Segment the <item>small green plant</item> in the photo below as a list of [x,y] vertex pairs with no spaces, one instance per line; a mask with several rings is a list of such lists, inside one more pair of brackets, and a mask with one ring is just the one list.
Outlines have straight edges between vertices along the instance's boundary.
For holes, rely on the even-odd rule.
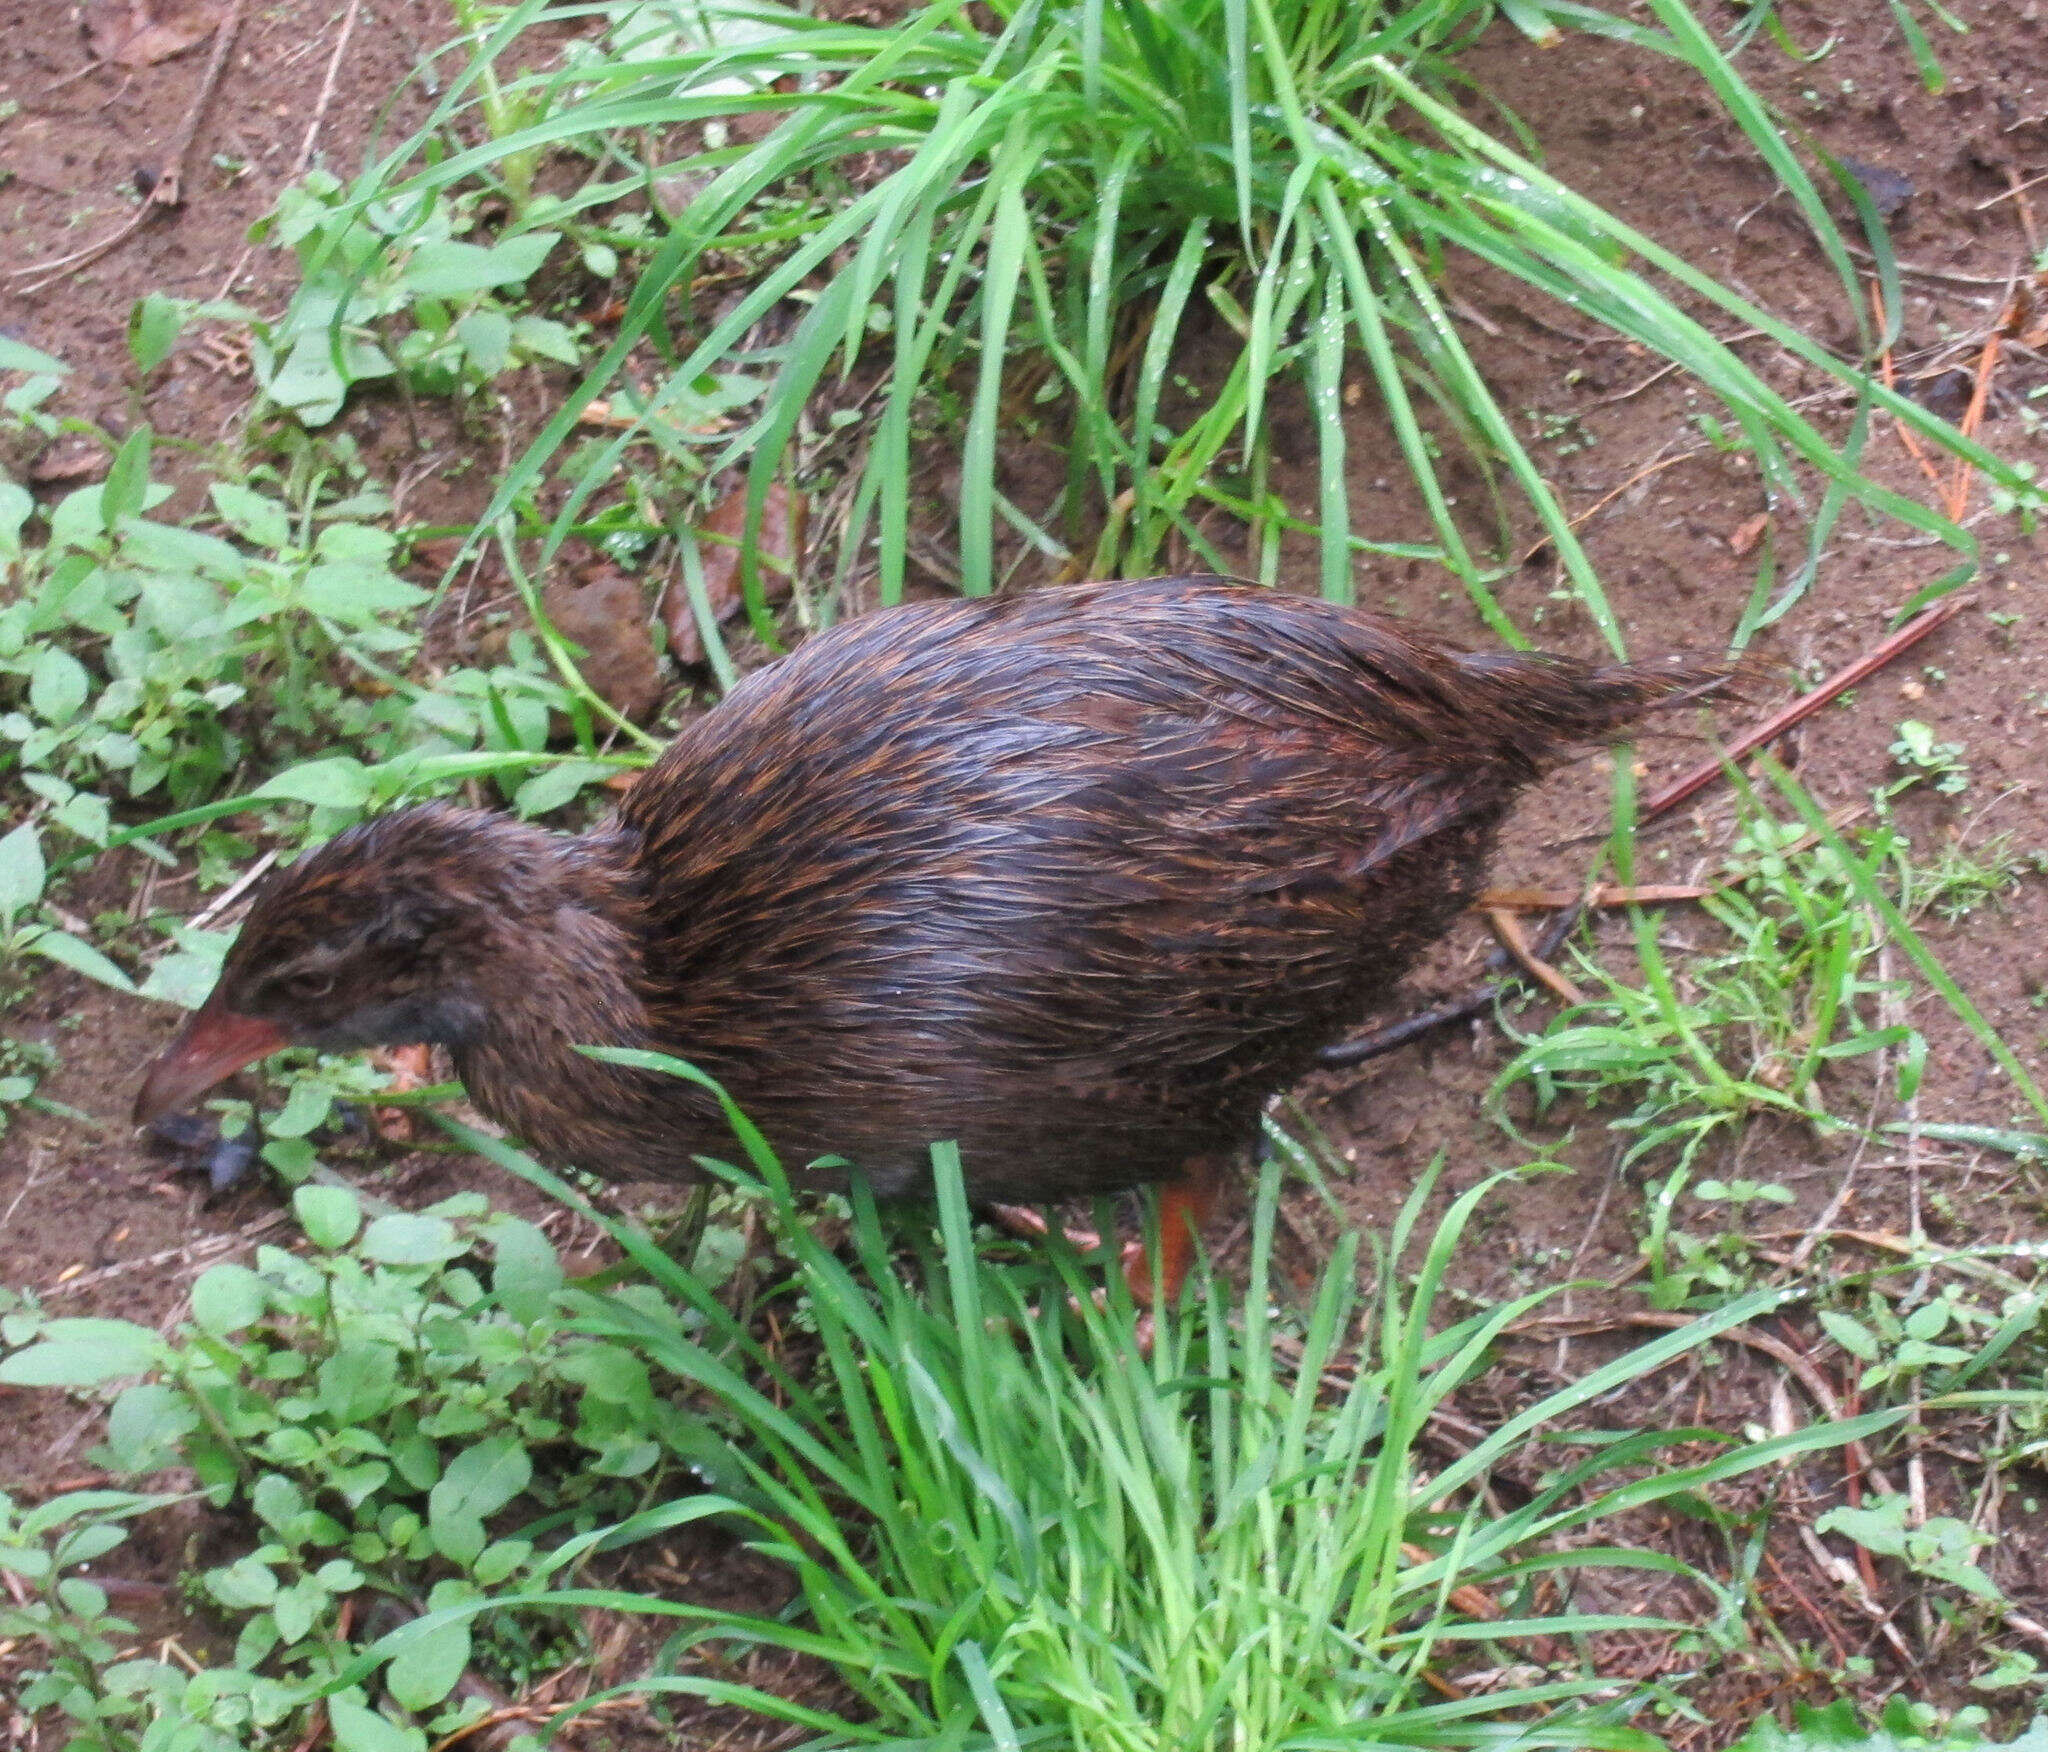
[[[1726,1293],[1742,1283],[1744,1248],[1738,1236],[1705,1241],[1677,1224],[1699,1151],[1763,1111],[1776,1111],[1830,1132],[1853,1124],[1836,1113],[1828,1082],[1849,1061],[1894,1053],[1902,1098],[1917,1085],[1926,1050],[1921,1036],[1902,1023],[1882,1024],[1874,1013],[1886,986],[1872,977],[1883,931],[1856,891],[1845,856],[1880,864],[1896,854],[1896,836],[1884,829],[1862,853],[1804,844],[1799,827],[1757,814],[1745,825],[1730,853],[1732,880],[1699,903],[1726,943],[1674,975],[1652,941],[1639,957],[1644,983],[1635,985],[1581,952],[1577,971],[1593,996],[1559,1014],[1540,1037],[1518,1037],[1522,1048],[1495,1079],[1488,1100],[1505,1120],[1504,1095],[1526,1084],[1541,1115],[1569,1092],[1593,1108],[1616,1098],[1635,1105],[1610,1123],[1629,1136],[1623,1167],[1668,1152],[1676,1158],[1651,1193],[1644,1247],[1658,1304],[1677,1307],[1705,1289]],[[1785,1200],[1784,1189],[1709,1181],[1693,1196],[1712,1205]]]
[[1888,749],[1895,764],[1904,770],[1905,777],[1891,788],[1887,796],[1925,779],[1932,782],[1936,790],[1945,795],[1958,795],[1969,787],[1969,771],[1962,744],[1938,740],[1932,728],[1922,721],[1908,719],[1897,724],[1897,738]]
[[1909,920],[1917,921],[1931,914],[1951,924],[2012,893],[2025,878],[2043,873],[2044,854],[2018,850],[2015,832],[2005,832],[1972,846],[1966,833],[1941,836],[1933,859],[1921,865],[1904,856],[1898,860],[1902,910]]
[[20,1039],[0,1033],[0,1135],[4,1135],[13,1107],[22,1106],[57,1112],[54,1105],[34,1093],[41,1079],[56,1068],[59,1058],[56,1049],[43,1042]]
[[1900,1692],[1888,1699],[1873,1724],[1846,1698],[1820,1708],[1801,1703],[1793,1705],[1793,1725],[1789,1730],[1770,1716],[1757,1721],[1729,1752],[2048,1752],[2048,1720],[2038,1722],[2008,1742],[1987,1737],[1988,1711],[1973,1705],[1946,1715],[1935,1705]]
[[[632,754],[600,753],[596,741],[609,709],[585,682],[530,591],[533,628],[508,628],[503,659],[486,668],[448,667],[417,681],[410,673],[431,593],[398,575],[403,539],[377,522],[389,509],[345,444],[303,440],[235,480],[216,480],[196,528],[150,517],[170,489],[151,478],[151,433],[139,425],[119,448],[105,481],[67,494],[43,512],[24,491],[0,480],[0,557],[17,584],[0,611],[0,758],[10,757],[51,825],[95,846],[113,842],[112,808],[125,801],[167,799],[177,826],[269,804],[273,830],[291,831],[278,805],[311,804],[304,835],[321,838],[393,799],[490,781],[524,815],[554,811],[621,767],[643,763],[654,740],[631,728]],[[267,775],[246,800],[219,796],[252,766]],[[25,851],[7,897],[20,901],[31,872]],[[53,958],[69,954],[62,934],[33,938]],[[549,748],[563,723],[576,740],[567,754]]]
[[[293,1195],[312,1253],[262,1248],[254,1266],[216,1265],[192,1284],[192,1323],[174,1341],[122,1320],[48,1318],[32,1308],[9,1316],[0,1384],[84,1389],[139,1376],[112,1400],[101,1463],[126,1478],[188,1465],[213,1504],[246,1509],[258,1530],[254,1548],[199,1578],[208,1601],[238,1625],[234,1668],[269,1679],[272,1711],[289,1713],[355,1657],[335,1627],[340,1601],[364,1588],[445,1609],[523,1585],[545,1555],[532,1538],[498,1530],[515,1502],[546,1518],[556,1542],[676,1489],[685,1467],[715,1478],[737,1470],[706,1419],[653,1392],[645,1363],[614,1342],[574,1334],[554,1312],[563,1274],[552,1247],[539,1229],[466,1194],[425,1212],[365,1216],[356,1195],[336,1185],[309,1184]],[[409,1641],[383,1673],[385,1691],[436,1732],[460,1725],[448,1694],[477,1651],[464,1622]],[[481,1249],[491,1257],[488,1280],[472,1262]]]
[[1940,1390],[1951,1382],[1956,1371],[1975,1362],[1982,1346],[1978,1334],[1999,1336],[2001,1352],[2013,1342],[2013,1334],[1999,1332],[2004,1322],[2036,1320],[2041,1312],[2042,1296],[2030,1290],[2009,1295],[2004,1312],[1994,1312],[1954,1287],[1901,1313],[1882,1298],[1872,1298],[1859,1319],[1840,1309],[1824,1309],[1819,1316],[1826,1331],[1852,1357],[1865,1366],[1857,1381],[1860,1393],[1876,1394],[1925,1381]]
[[1831,1064],[1906,1044],[1905,1031],[1872,1025],[1864,1015],[1882,988],[1866,975],[1882,939],[1827,850],[1793,851],[1797,828],[1759,817],[1739,836],[1730,857],[1738,878],[1702,900],[1702,910],[1724,933],[1729,947],[1688,965],[1683,992],[1664,970],[1644,986],[1630,985],[1581,953],[1578,970],[1599,995],[1560,1014],[1542,1036],[1529,1041],[1496,1079],[1489,1099],[1527,1082],[1542,1113],[1567,1089],[1595,1105],[1613,1093],[1632,1092],[1637,1106],[1614,1125],[1633,1134],[1623,1164],[1666,1146],[1677,1148],[1679,1170],[1686,1170],[1707,1140],[1761,1107],[1785,1112],[1825,1127],[1837,1123],[1824,1097],[1822,1075]]
[[481,388],[516,366],[536,360],[571,366],[580,360],[580,347],[565,324],[510,304],[504,295],[537,272],[561,238],[559,232],[525,231],[485,245],[464,238],[474,224],[474,200],[435,200],[423,211],[378,205],[358,210],[343,205],[339,181],[315,170],[281,193],[274,213],[254,227],[254,236],[295,249],[306,274],[303,290],[280,322],[254,324],[253,360],[259,385],[271,402],[310,426],[333,420],[354,384],[395,379],[405,394],[451,397]]
[[[127,1522],[176,1498],[113,1490],[62,1493],[34,1506],[20,1504],[0,1491],[0,1575],[18,1584],[13,1592],[0,1587],[0,1642],[21,1641],[36,1647],[46,1665],[30,1669],[15,1701],[25,1713],[54,1710],[69,1720],[74,1730],[69,1745],[78,1752],[105,1752],[137,1745],[133,1731],[160,1712],[159,1704],[185,1690],[186,1674],[166,1661],[120,1656],[135,1634],[135,1625],[110,1612],[107,1592],[84,1571],[126,1542]],[[231,1752],[232,1742],[203,1735],[185,1742],[191,1752]]]
[[57,820],[94,842],[107,838],[104,790],[115,778],[129,798],[164,791],[181,806],[214,794],[244,758],[250,738],[233,709],[260,692],[262,731],[273,756],[329,738],[370,732],[380,708],[350,681],[378,677],[417,642],[391,618],[424,604],[428,594],[392,573],[396,538],[369,525],[288,506],[249,487],[217,480],[211,490],[217,534],[153,521],[146,515],[170,490],[151,481],[149,432],[141,427],[123,444],[106,481],[67,494],[48,512],[43,545],[22,551],[23,588],[0,612],[0,675],[16,678],[0,729],[30,785],[51,799]]
[[23,972],[20,958],[30,956],[50,960],[123,992],[136,989],[126,974],[83,936],[56,921],[46,896],[48,873],[37,825],[31,821],[17,826],[0,839],[0,982],[0,995],[10,1001]]
[[1996,1542],[1992,1535],[1952,1517],[1935,1516],[1916,1522],[1911,1517],[1909,1502],[1896,1493],[1878,1498],[1869,1508],[1838,1507],[1823,1514],[1815,1524],[1817,1532],[1837,1532],[1877,1555],[1898,1559],[1914,1572],[1986,1601],[2003,1602],[2003,1594],[1975,1561],[1975,1554]]

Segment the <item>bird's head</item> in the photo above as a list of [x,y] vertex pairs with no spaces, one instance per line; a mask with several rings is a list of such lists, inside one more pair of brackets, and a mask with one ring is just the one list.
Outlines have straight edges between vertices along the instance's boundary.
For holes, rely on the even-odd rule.
[[505,818],[430,803],[389,815],[347,831],[268,880],[259,891],[210,997],[149,1066],[134,1111],[138,1124],[178,1110],[253,1061],[293,1045],[340,1051],[364,1046],[429,1043],[460,1047],[476,1039],[489,1018],[511,946],[559,881],[554,836]]

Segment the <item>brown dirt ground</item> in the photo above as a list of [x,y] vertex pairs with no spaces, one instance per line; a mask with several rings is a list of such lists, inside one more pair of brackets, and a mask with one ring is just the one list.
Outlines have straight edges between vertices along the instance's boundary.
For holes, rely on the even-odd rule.
[[[1784,15],[1804,47],[1835,37],[1826,57],[1802,66],[1759,41],[1744,70],[1830,150],[1910,178],[1914,193],[1893,224],[1910,291],[1898,369],[1953,414],[1982,338],[2034,247],[2035,211],[2013,185],[2048,170],[2048,36],[2034,1],[1968,0],[1969,36],[1940,35],[1949,89],[1923,92],[1886,8],[1836,22],[1801,4]],[[1756,480],[1703,445],[1681,381],[1476,269],[1456,275],[1478,361],[1527,431],[1569,415],[1596,443],[1543,453],[1637,650],[1720,645],[1755,575],[1730,538],[1765,506]],[[43,1290],[55,1308],[175,1324],[193,1271],[233,1252],[278,1209],[273,1191],[252,1180],[217,1202],[135,1143],[123,1122],[134,1071],[165,1033],[166,1016],[54,974],[12,1015],[10,1030],[57,1044],[63,1061],[44,1092],[97,1118],[101,1131],[24,1115],[0,1144],[0,1280]],[[1586,38],[1545,54],[1500,28],[1472,56],[1471,70],[1533,126],[1564,179],[1697,263],[1833,343],[1850,338],[1833,277],[1761,171],[1680,70]],[[118,431],[135,415],[123,337],[130,303],[150,289],[277,308],[292,278],[275,254],[243,242],[296,163],[344,7],[282,0],[250,12],[199,141],[187,206],[52,291],[27,299],[0,288],[0,327],[77,366],[61,406]],[[1916,715],[1967,748],[1974,782],[1965,797],[1910,818],[1927,843],[1996,802],[1987,830],[2048,848],[2043,711],[2032,677],[2048,647],[2036,544],[1984,512],[1981,489],[1972,508],[1992,564],[1974,608],[1782,748],[1825,803],[1858,800],[1886,776],[1896,721]],[[130,75],[90,72],[72,8],[0,0],[0,100],[22,105],[0,128],[0,272],[77,246],[130,214],[136,167],[157,168],[204,65],[205,48]],[[1478,1109],[1507,1048],[1485,1022],[1308,1087],[1304,1098],[1353,1171],[1332,1183],[1342,1217],[1304,1189],[1288,1205],[1293,1248],[1306,1265],[1344,1223],[1382,1230],[1420,1168],[1443,1151],[1452,1191],[1522,1155]],[[1636,1262],[1640,1193],[1606,1183],[1613,1142],[1597,1123],[1556,1150],[1580,1170],[1510,1191],[1460,1261],[1460,1291],[1492,1298],[1568,1274],[1615,1276]],[[2004,1159],[1931,1147],[1866,1152],[1842,1226],[1906,1233],[1912,1182],[1938,1240],[1997,1242],[2043,1235],[2042,1182]],[[1763,641],[1768,653],[1813,675],[1874,643],[1899,605],[1946,566],[1939,551],[1850,513],[1808,598]],[[1775,1539],[1764,1595],[1795,1641],[1873,1657],[1874,1687],[1965,1702],[1970,1649],[1915,1635],[1910,1578],[1882,1578],[1914,1655],[1902,1663],[1788,1536]],[[2048,882],[2037,880],[1929,940],[2032,1072],[2043,1076]],[[434,0],[366,4],[318,136],[319,155],[344,174],[359,161],[381,103],[450,27]],[[1606,786],[1584,765],[1557,776],[1517,816],[1495,868],[1502,884],[1576,881],[1604,817]],[[1766,1422],[1780,1370],[1732,1346],[1718,1359],[1667,1372],[1625,1406],[1631,1419],[1669,1424]],[[51,1395],[1,1391],[0,1487],[36,1495],[84,1472],[93,1414]],[[186,480],[242,417],[248,381],[190,336],[140,405],[155,428],[197,446]],[[2020,1117],[2014,1092],[1934,996],[1917,997],[1911,1014],[1933,1043],[1920,1118],[2002,1124]],[[1772,1222],[1797,1232],[1826,1204],[1848,1166],[1849,1146],[1761,1122],[1739,1144],[1741,1173],[1791,1186],[1800,1203]],[[1368,396],[1350,416],[1351,484],[1373,537],[1422,540],[1428,531]],[[1740,1660],[1694,1691],[1710,1719],[1673,1733],[1701,1746],[1808,1685],[1800,1674]],[[1480,643],[1487,635],[1461,594],[1425,567],[1390,565],[1360,579],[1362,599]],[[1594,652],[1595,634],[1541,554],[1500,588],[1507,611],[1559,648]],[[2048,462],[2027,398],[2048,366],[2008,348],[1986,416],[1986,441],[2012,460]],[[1727,847],[1734,806],[1712,790],[1648,837],[1658,875],[1687,876]],[[1588,1368],[1598,1339],[1522,1350],[1459,1412],[1484,1424],[1516,1398]],[[1993,1569],[2021,1607],[2048,1618],[2038,1535],[2010,1505]],[[488,1166],[414,1158],[390,1164],[383,1190],[425,1200],[463,1182],[518,1198]],[[134,1587],[161,1592],[187,1560],[179,1528],[131,1546],[117,1567]],[[1885,485],[1926,500],[1934,492],[1887,423],[1872,431],[1869,464]],[[1277,434],[1290,498],[1313,504],[1313,450],[1305,422],[1281,409]],[[1475,925],[1414,979],[1418,998],[1463,985],[1487,944]],[[69,897],[79,912],[128,903],[141,868],[112,858]],[[1841,1500],[1842,1472],[1823,1464],[1783,1485],[1787,1522]],[[403,466],[406,434],[374,404],[351,421],[373,462]],[[727,1601],[763,1585],[708,1549],[680,1566]],[[1717,1568],[1726,1561],[1701,1528],[1664,1521],[1638,1536]],[[1929,1469],[1932,1508],[1967,1515],[1981,1473]],[[1676,1671],[1669,1642],[1647,1637],[1614,1648],[1614,1671]],[[1819,380],[1751,341],[1744,355],[1787,394],[1813,394]],[[1666,731],[1640,749],[1655,778],[1693,762],[1701,745]],[[1844,1363],[1802,1322],[1778,1329],[1840,1385]],[[466,494],[428,479],[413,514],[460,513]],[[1004,484],[1028,504],[1037,460],[1019,453]],[[1798,513],[1778,508],[1777,535],[1788,552],[1804,535]],[[1674,912],[1666,935],[1701,944],[1705,927]],[[1822,393],[1814,417],[1840,431],[1846,406]],[[708,1745],[728,1721],[659,1743]],[[1225,1210],[1211,1236],[1227,1253],[1237,1212]],[[1724,29],[1740,9],[1714,4],[1705,14]]]

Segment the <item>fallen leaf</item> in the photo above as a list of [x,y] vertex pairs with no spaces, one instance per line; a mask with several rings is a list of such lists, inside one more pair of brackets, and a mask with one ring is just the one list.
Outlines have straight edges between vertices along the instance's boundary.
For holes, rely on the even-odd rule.
[[[406,1092],[425,1087],[431,1080],[432,1048],[425,1045],[408,1045],[377,1050],[370,1055],[372,1063],[390,1074],[392,1090]],[[388,1106],[375,1106],[370,1113],[373,1127],[381,1138],[396,1145],[415,1142],[414,1117],[410,1109]]]
[[126,5],[107,0],[88,15],[86,29],[90,48],[98,60],[133,69],[158,64],[209,38],[221,23],[224,8],[219,0],[132,0]]
[[1733,554],[1739,557],[1747,555],[1758,543],[1768,526],[1770,515],[1767,511],[1758,514],[1737,527],[1728,538],[1728,544]]
[[31,484],[45,486],[69,484],[97,479],[104,475],[110,465],[110,458],[103,446],[81,439],[61,443],[44,452],[28,467],[27,476]]
[[543,605],[556,630],[587,654],[578,663],[587,682],[620,714],[638,723],[656,710],[666,689],[653,643],[646,599],[638,580],[617,566],[601,560],[586,567],[579,576],[553,579],[544,590]]
[[[741,544],[746,522],[747,489],[743,483],[728,492],[698,526],[704,586],[715,622],[721,625],[734,618],[745,606],[741,578]],[[789,599],[796,571],[802,560],[806,503],[802,494],[793,494],[777,482],[765,495],[757,551],[762,592],[771,608]],[[663,609],[674,660],[687,667],[705,661],[704,646],[686,590],[679,585],[670,588]]]

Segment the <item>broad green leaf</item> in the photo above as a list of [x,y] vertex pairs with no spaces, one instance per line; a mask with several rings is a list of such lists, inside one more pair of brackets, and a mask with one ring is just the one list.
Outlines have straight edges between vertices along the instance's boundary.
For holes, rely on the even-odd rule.
[[389,1410],[398,1391],[398,1354],[389,1344],[361,1341],[346,1343],[321,1362],[316,1374],[322,1412],[340,1427],[367,1422]]
[[449,1695],[467,1667],[471,1651],[471,1632],[466,1622],[448,1622],[408,1636],[386,1667],[385,1683],[392,1696],[405,1707],[417,1711],[430,1709]]
[[128,345],[139,375],[145,378],[167,359],[185,323],[187,307],[182,301],[151,292],[131,308],[128,331]]
[[349,382],[335,366],[325,333],[304,333],[297,338],[281,363],[271,364],[267,349],[259,348],[254,355],[258,380],[268,398],[307,425],[317,427],[335,418],[344,403]]
[[1869,1328],[1848,1316],[1832,1310],[1821,1310],[1818,1317],[1825,1330],[1847,1352],[1864,1362],[1875,1362],[1880,1354],[1879,1339]]
[[290,522],[284,507],[274,499],[233,482],[214,481],[209,490],[216,508],[229,527],[257,548],[276,553],[291,546]]
[[266,1123],[266,1129],[272,1137],[297,1138],[308,1136],[327,1120],[333,1108],[333,1093],[327,1086],[316,1080],[297,1081],[291,1088],[284,1109]]
[[490,1228],[489,1236],[494,1248],[492,1287],[506,1313],[514,1320],[527,1324],[546,1316],[554,1293],[563,1283],[563,1273],[554,1247],[539,1227],[522,1219],[501,1216]]
[[94,946],[67,932],[52,929],[44,931],[23,945],[26,952],[54,961],[115,990],[132,994],[136,989],[127,974]]
[[1829,1510],[1815,1521],[1816,1531],[1840,1533],[1869,1550],[1884,1556],[1901,1557],[1905,1554],[1907,1533],[1902,1520],[1904,1505],[1895,1499],[1885,1499],[1877,1508],[1856,1508],[1841,1506]]
[[225,1336],[253,1324],[267,1312],[270,1298],[265,1283],[253,1270],[235,1263],[224,1263],[210,1268],[194,1281],[190,1293],[193,1318],[202,1330],[215,1337]]
[[34,508],[34,499],[26,488],[0,477],[0,562],[17,560],[23,552],[21,532]]
[[103,485],[100,509],[104,527],[112,532],[122,518],[137,515],[146,507],[153,434],[146,425],[138,425],[123,442],[114,457]]
[[166,1383],[148,1382],[128,1387],[118,1396],[108,1414],[106,1446],[116,1472],[128,1474],[152,1473],[177,1463],[180,1444],[198,1424],[200,1414],[183,1391]]
[[163,956],[151,970],[141,989],[142,996],[177,1004],[187,1009],[197,1009],[211,992],[219,976],[221,956],[204,951],[179,949]]
[[0,839],[0,919],[11,920],[40,901],[46,881],[46,869],[36,828],[33,823],[23,823]]
[[400,1212],[380,1216],[365,1230],[359,1250],[366,1259],[393,1266],[426,1266],[444,1263],[468,1251],[468,1244],[446,1219]]
[[560,233],[536,232],[509,239],[494,246],[483,246],[450,240],[426,246],[418,250],[400,278],[400,290],[415,298],[456,298],[523,281],[536,271],[559,238]]
[[0,334],[0,370],[35,375],[63,376],[69,374],[71,368],[56,358],[8,335]]
[[329,1727],[338,1752],[424,1752],[428,1743],[425,1735],[419,1728],[399,1726],[347,1694],[338,1694],[328,1700],[327,1707]]
[[304,1492],[295,1482],[279,1473],[266,1473],[258,1478],[250,1493],[250,1506],[259,1519],[281,1535],[307,1507]]
[[510,364],[513,329],[511,318],[502,311],[491,309],[480,309],[467,314],[456,323],[454,332],[472,366],[485,378],[495,377]]
[[83,664],[68,652],[54,646],[46,646],[38,654],[30,672],[29,701],[32,710],[47,723],[60,726],[68,723],[84,705],[90,691],[90,678]]
[[429,1526],[441,1555],[462,1567],[474,1562],[486,1545],[483,1522],[519,1495],[531,1481],[531,1462],[523,1445],[511,1435],[496,1435],[474,1444],[450,1461],[429,1494]]
[[[123,1377],[144,1374],[156,1366],[164,1351],[156,1334],[145,1328],[133,1328],[129,1332],[94,1338],[84,1337],[43,1339],[0,1360],[0,1385],[73,1388],[94,1386]],[[109,1321],[108,1327],[126,1325]]]
[[521,785],[514,794],[514,808],[521,817],[530,818],[547,814],[569,803],[587,786],[609,777],[616,769],[601,762],[565,760],[544,768]]
[[331,1251],[345,1247],[354,1239],[361,1222],[360,1206],[355,1193],[347,1187],[309,1184],[297,1188],[293,1194],[294,1211],[307,1237],[315,1246]]
[[345,562],[313,566],[300,590],[300,599],[309,612],[352,625],[364,625],[379,614],[416,608],[432,594],[399,578],[377,565]]
[[349,756],[334,756],[301,763],[273,776],[255,791],[255,796],[281,798],[320,806],[359,810],[371,800],[375,791],[364,764]]
[[530,314],[517,317],[512,326],[512,341],[522,352],[572,367],[580,363],[581,354],[571,331],[566,325],[548,318]]
[[232,1610],[259,1610],[268,1606],[278,1592],[278,1582],[274,1570],[252,1555],[205,1573],[204,1582],[207,1589],[220,1604]]

